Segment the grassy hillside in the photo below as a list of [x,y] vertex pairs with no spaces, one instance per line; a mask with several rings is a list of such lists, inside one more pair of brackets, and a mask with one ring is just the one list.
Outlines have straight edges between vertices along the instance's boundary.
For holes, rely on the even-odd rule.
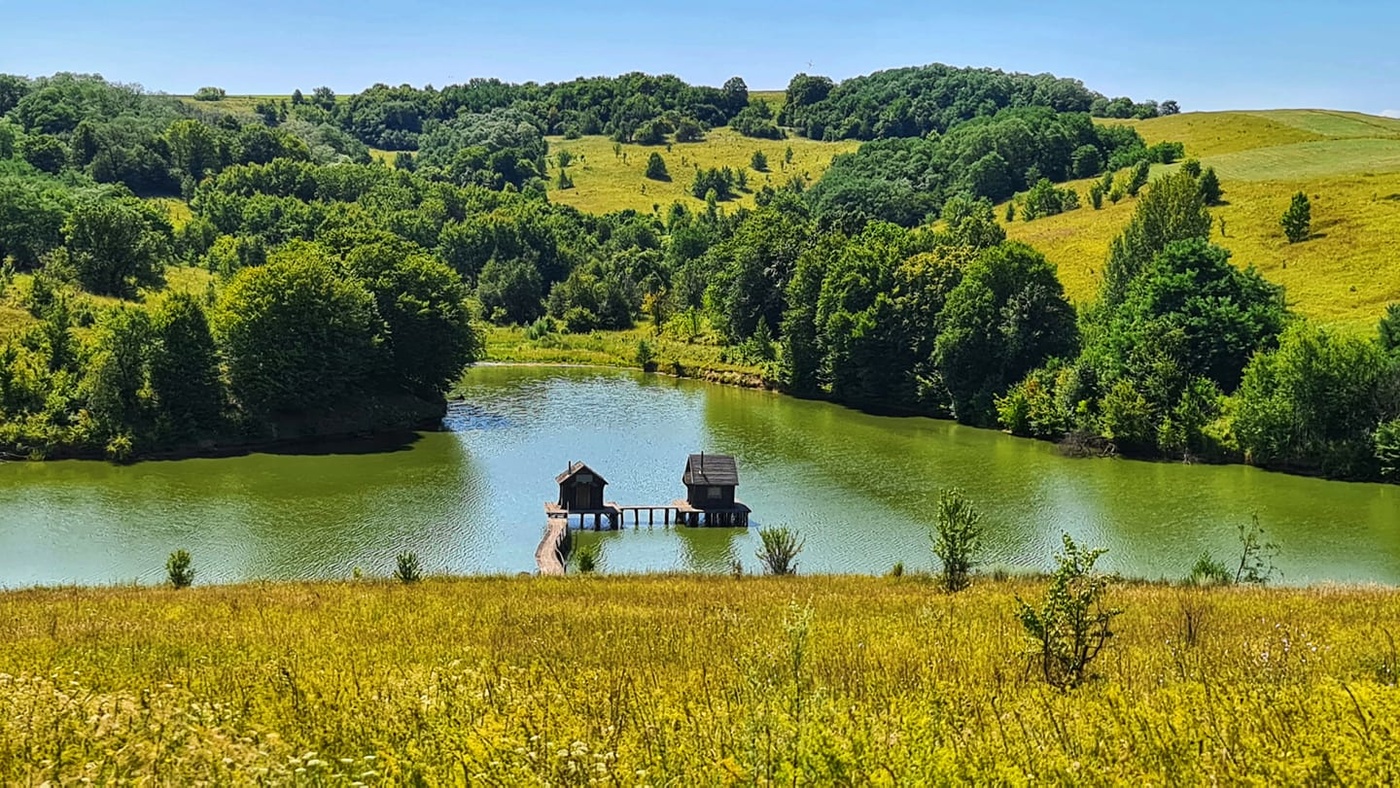
[[[1286,286],[1290,303],[1304,315],[1359,330],[1369,329],[1389,302],[1400,300],[1400,258],[1392,253],[1392,243],[1400,234],[1400,121],[1358,114],[1316,110],[1198,113],[1133,122],[1149,143],[1172,139],[1185,143],[1188,154],[1215,168],[1223,180],[1226,204],[1212,210],[1225,220],[1225,236],[1216,225],[1213,240],[1233,251],[1236,264],[1257,266],[1267,277]],[[1007,228],[1010,237],[1032,243],[1057,264],[1070,296],[1080,302],[1094,297],[1109,244],[1130,218],[1135,204],[1130,198],[1095,213],[1085,200],[1081,210],[1028,223],[1017,221]],[[1314,238],[1292,246],[1283,237],[1278,221],[1292,194],[1302,189],[1311,197]],[[1072,184],[1082,193],[1088,192],[1088,180]]]
[[1110,602],[1124,610],[1096,680],[1067,694],[1048,689],[1029,668],[1027,642],[1014,616],[1016,597],[1037,598],[1042,586],[1028,581],[983,582],[951,598],[921,579],[654,577],[433,580],[414,586],[374,582],[234,586],[190,589],[35,590],[0,594],[0,781],[17,784],[144,781],[160,784],[271,782],[401,784],[424,778],[427,784],[1025,784],[1387,784],[1400,776],[1399,697],[1393,632],[1400,628],[1400,595],[1377,589],[1199,591],[1148,585],[1118,589]]
[[[567,168],[575,188],[557,190],[558,159],[551,158],[549,172],[550,200],[599,214],[628,208],[650,213],[655,205],[663,210],[677,200],[698,207],[705,204],[690,193],[696,168],[728,167],[747,170],[749,192],[726,205],[753,205],[753,193],[766,184],[776,187],[799,175],[813,181],[820,177],[836,154],[856,150],[858,142],[825,143],[794,137],[784,140],[763,140],[744,137],[726,127],[709,131],[701,143],[674,143],[668,152],[665,146],[621,145],[621,154],[614,154],[612,140],[602,136],[591,136],[572,141],[557,137],[548,138],[551,156],[568,149],[577,159]],[[651,152],[662,154],[671,180],[658,181],[647,179],[644,174]],[[768,159],[769,171],[765,173],[748,169],[754,151],[762,151]],[[784,164],[785,152],[790,147],[793,151],[793,163]]]

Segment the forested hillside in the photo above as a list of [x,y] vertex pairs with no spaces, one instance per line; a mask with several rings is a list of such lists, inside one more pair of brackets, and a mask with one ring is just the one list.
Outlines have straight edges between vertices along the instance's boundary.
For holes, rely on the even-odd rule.
[[[875,409],[933,414],[1065,442],[1084,452],[1252,462],[1349,478],[1395,478],[1400,462],[1400,310],[1392,309],[1377,337],[1341,335],[1298,318],[1279,286],[1232,262],[1212,233],[1238,171],[1193,160],[1167,172],[1192,146],[1094,117],[1172,114],[1175,106],[1106,99],[1071,80],[929,65],[834,84],[800,74],[777,113],[736,78],[717,89],[636,74],[538,86],[482,80],[442,89],[379,86],[346,98],[322,89],[225,109],[217,88],[184,102],[84,75],[0,79],[0,318],[10,327],[0,353],[0,450],[16,455],[103,454],[115,458],[412,421],[430,414],[463,366],[480,355],[486,324],[520,326],[525,342],[563,347],[567,337],[646,326],[661,348],[705,344],[784,390]],[[1008,216],[1019,229],[1107,207],[1132,215],[1094,259],[1094,288],[1071,302],[1053,264],[1034,246],[1006,241]],[[684,186],[687,199],[593,215],[562,204],[582,160],[641,152],[644,179]],[[787,154],[791,134],[869,140],[815,174]],[[685,152],[709,137],[753,139],[748,166],[705,164]],[[634,363],[684,370],[642,339]],[[1288,232],[1311,244],[1305,194]],[[610,135],[610,152],[582,147]],[[370,150],[395,150],[387,167]]]

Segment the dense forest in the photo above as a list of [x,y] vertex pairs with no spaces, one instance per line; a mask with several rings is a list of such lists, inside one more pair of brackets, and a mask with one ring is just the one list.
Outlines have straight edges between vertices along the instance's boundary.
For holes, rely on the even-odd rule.
[[[1210,243],[1210,208],[1221,188],[1214,172],[1186,165],[1149,183],[1149,165],[1181,158],[1180,145],[1146,146],[1133,128],[1093,120],[1176,112],[1175,104],[1106,99],[1071,80],[929,65],[841,82],[798,74],[777,114],[736,78],[715,89],[639,74],[544,85],[478,80],[444,89],[377,86],[345,98],[324,89],[260,103],[252,115],[222,111],[218,100],[186,102],[84,75],[0,79],[0,296],[27,309],[35,321],[0,345],[0,450],[13,454],[126,456],[323,432],[329,423],[405,423],[433,412],[464,365],[479,356],[486,323],[525,325],[530,336],[627,328],[644,319],[657,331],[724,342],[729,358],[758,366],[783,390],[874,409],[930,414],[1056,441],[1085,452],[1249,462],[1347,478],[1400,480],[1400,309],[1393,308],[1374,339],[1338,334],[1291,315],[1281,291]],[[594,216],[548,201],[546,135],[604,134],[635,144],[686,144],[722,123],[759,138],[788,134],[869,140],[812,184],[799,177],[757,189],[754,209],[726,210],[724,194],[747,187],[734,171],[696,171],[698,202]],[[1054,269],[1033,247],[1007,242],[992,203],[1010,199],[1022,218],[1079,207],[1079,193],[1055,183],[1097,178],[1085,201],[1136,199],[1136,217],[1113,247],[1098,300],[1078,310],[1067,301]],[[206,273],[208,287],[170,287],[184,268]],[[399,151],[391,167],[371,157],[371,148]]]
[[1096,117],[1148,118],[1180,111],[1175,101],[1136,103],[1127,97],[1110,99],[1086,88],[1080,81],[1044,74],[1036,75],[936,65],[885,70],[835,83],[827,77],[798,74],[789,84],[779,121],[809,138],[870,140],[943,134],[964,121],[995,114],[1007,108],[1044,107],[1056,112],[1090,113]]

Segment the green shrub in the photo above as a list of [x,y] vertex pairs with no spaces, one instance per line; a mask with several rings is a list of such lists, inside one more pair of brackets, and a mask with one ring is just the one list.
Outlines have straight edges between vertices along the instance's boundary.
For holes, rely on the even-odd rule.
[[644,339],[639,341],[635,356],[635,361],[640,368],[647,372],[654,372],[657,366],[655,358],[655,354],[649,342]]
[[969,586],[971,570],[975,563],[975,555],[980,545],[983,530],[981,515],[972,506],[960,489],[955,488],[941,492],[937,506],[937,520],[935,530],[932,535],[934,552],[940,560],[943,568],[942,575],[944,588],[951,593],[959,591]]
[[1019,619],[1035,646],[1032,656],[1046,682],[1060,689],[1074,689],[1089,678],[1088,668],[1112,637],[1111,621],[1122,611],[1106,607],[1105,599],[1111,580],[1094,569],[1094,564],[1105,550],[1082,550],[1068,534],[1063,534],[1064,553],[1056,556],[1058,566],[1052,577],[1052,582],[1041,605],[1034,607],[1017,597]]
[[419,559],[416,553],[406,551],[397,555],[394,577],[404,584],[410,584],[418,582],[421,578],[421,567]]
[[1310,235],[1310,225],[1311,219],[1310,202],[1305,192],[1299,191],[1292,198],[1290,205],[1281,218],[1281,223],[1286,237],[1289,243],[1299,243],[1307,239]]
[[797,532],[786,527],[773,527],[759,529],[761,544],[756,556],[771,575],[789,575],[796,574],[797,566],[796,556],[801,552],[804,544]]
[[179,589],[188,587],[193,583],[195,572],[190,554],[185,549],[179,549],[169,555],[166,564],[168,581],[174,588]]
[[1233,583],[1233,578],[1228,568],[1224,563],[1214,558],[1207,553],[1202,553],[1193,566],[1187,580],[1189,584],[1197,586],[1210,586],[1229,585]]
[[892,578],[900,578],[904,575],[905,567],[902,561],[897,561],[890,569],[886,576]]
[[663,157],[659,152],[652,152],[648,159],[645,172],[645,177],[649,179],[660,181],[668,181],[671,179]]
[[599,552],[597,544],[587,544],[579,547],[574,553],[573,557],[577,571],[584,574],[588,574],[592,573],[597,569],[599,561]]
[[1272,542],[1263,542],[1264,532],[1259,523],[1258,516],[1254,515],[1250,526],[1240,525],[1238,530],[1241,546],[1241,557],[1234,576],[1234,582],[1264,585],[1278,570],[1271,561],[1278,551],[1278,546]]

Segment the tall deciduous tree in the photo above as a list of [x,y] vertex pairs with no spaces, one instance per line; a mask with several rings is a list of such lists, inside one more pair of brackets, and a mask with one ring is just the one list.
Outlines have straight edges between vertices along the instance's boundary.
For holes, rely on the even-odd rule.
[[935,348],[935,360],[950,393],[957,418],[965,423],[988,424],[994,421],[993,398],[1051,357],[1067,356],[1077,349],[1078,336],[1073,306],[1068,303],[1054,269],[1039,253],[1025,244],[1008,242],[984,252],[966,271],[960,283],[950,293],[940,319],[942,327]]
[[199,298],[183,292],[170,292],[155,304],[152,314],[153,343],[151,348],[150,379],[158,410],[157,423],[161,430],[176,440],[186,440],[217,429],[224,405],[225,395],[220,375],[218,353],[203,304]]
[[360,282],[340,275],[324,253],[310,245],[283,251],[268,265],[240,270],[222,292],[215,313],[214,327],[226,357],[232,394],[243,409],[260,416],[330,407],[365,389],[383,358],[374,298]]
[[136,287],[158,282],[163,265],[172,257],[173,231],[169,222],[158,210],[134,198],[97,198],[81,200],[65,224],[64,231],[69,257],[84,288],[96,294],[121,296],[131,295]]

